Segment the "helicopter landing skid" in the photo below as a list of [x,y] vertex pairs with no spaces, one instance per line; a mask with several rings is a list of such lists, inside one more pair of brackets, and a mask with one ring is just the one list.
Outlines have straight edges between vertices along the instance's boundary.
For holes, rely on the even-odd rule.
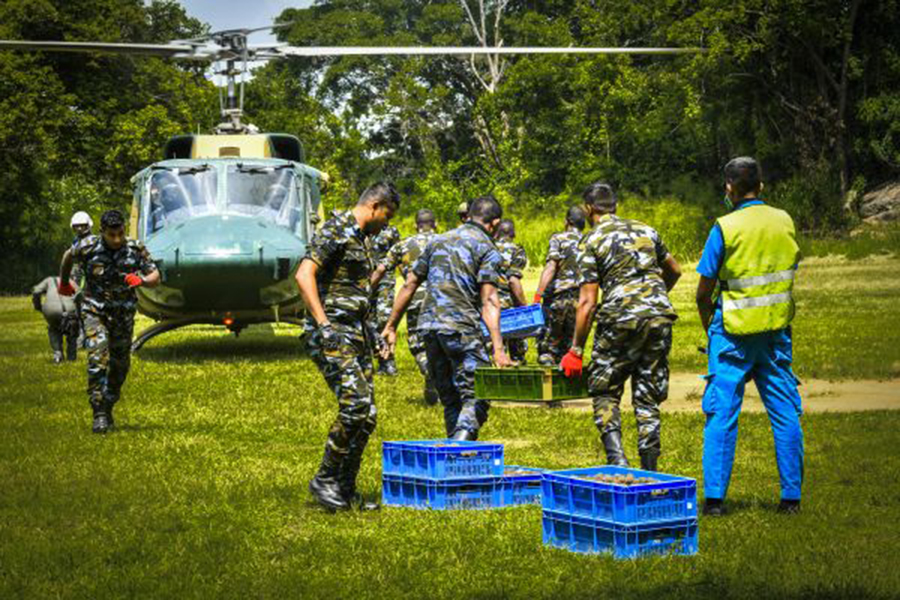
[[156,323],[145,329],[138,335],[132,343],[132,352],[136,352],[141,349],[144,344],[152,338],[164,333],[186,326],[198,324],[206,324],[219,323],[218,320],[187,318],[182,319],[176,319],[166,320]]
[[[184,318],[180,319],[172,319],[166,320],[156,323],[145,329],[135,338],[132,344],[132,353],[140,350],[145,343],[151,339],[161,334],[183,327],[191,325],[204,324],[222,325],[221,320],[213,318]],[[262,320],[254,320],[247,322],[242,322],[239,326],[231,325],[226,325],[227,329],[236,335],[248,325],[276,321]],[[279,322],[300,326],[302,327],[305,323],[303,319],[295,317],[281,317]]]

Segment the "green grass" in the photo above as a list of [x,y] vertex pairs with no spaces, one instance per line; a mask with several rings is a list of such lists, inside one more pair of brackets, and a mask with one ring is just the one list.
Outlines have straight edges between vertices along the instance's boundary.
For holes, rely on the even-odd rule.
[[[206,327],[182,331],[151,341],[135,359],[117,416],[121,430],[105,437],[90,434],[83,356],[74,364],[51,366],[42,320],[23,297],[0,300],[0,598],[88,597],[269,598],[293,597],[488,598],[514,597],[761,598],[892,598],[900,594],[900,572],[895,567],[900,545],[900,412],[807,415],[804,419],[807,452],[804,513],[789,519],[774,513],[778,490],[771,435],[765,415],[744,414],[731,493],[733,513],[722,520],[702,520],[699,556],[621,562],[542,548],[538,507],[482,512],[423,512],[388,508],[376,514],[327,515],[313,505],[304,487],[316,468],[336,402],[309,360],[301,354],[294,327],[250,328],[239,338]],[[802,272],[797,357],[803,371],[872,376],[881,360],[896,360],[897,261],[869,262],[822,261],[806,264]],[[600,443],[587,412],[494,407],[485,430],[486,438],[505,441],[508,462],[559,468],[600,464]],[[421,381],[405,348],[400,346],[400,378],[375,380],[380,424],[368,451],[359,483],[370,497],[380,493],[380,444],[383,440],[437,437],[442,432],[439,412],[418,402]],[[700,478],[703,416],[699,414],[665,415],[663,470]],[[697,320],[687,306],[692,284],[688,280],[676,294],[683,318],[676,335],[675,365],[681,368],[695,360],[687,345]],[[630,455],[634,458],[634,419],[626,415],[625,430]]]

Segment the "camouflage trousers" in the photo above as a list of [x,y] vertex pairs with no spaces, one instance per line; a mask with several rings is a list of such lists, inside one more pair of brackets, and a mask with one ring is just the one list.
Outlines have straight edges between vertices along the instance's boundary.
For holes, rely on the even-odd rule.
[[80,321],[75,313],[64,313],[61,315],[56,315],[49,318],[45,316],[47,323],[49,343],[54,354],[62,354],[64,345],[66,350],[65,354],[68,360],[75,360],[77,356],[78,339],[81,331]]
[[436,387],[444,410],[444,421],[446,434],[450,438],[457,430],[466,430],[477,435],[479,430],[487,420],[490,402],[486,400],[478,400],[475,396],[475,368],[490,364],[480,332],[450,333],[427,331],[422,335],[425,346],[430,376]]
[[351,453],[361,456],[369,437],[376,427],[377,413],[374,401],[372,345],[361,325],[356,327],[332,322],[333,327],[341,339],[340,348],[329,352],[322,348],[318,332],[313,326],[307,328],[310,332],[308,346],[309,354],[319,369],[338,401],[338,414],[329,431],[326,446],[344,459]]
[[658,455],[661,449],[660,434],[660,404],[667,398],[669,379],[668,357],[672,341],[672,320],[666,317],[657,317],[618,323],[598,324],[590,363],[587,367],[589,393],[593,400],[594,421],[601,434],[621,430],[620,403],[626,380],[631,377],[632,399],[638,430],[638,450],[641,455]]
[[85,308],[82,311],[82,316],[87,354],[88,395],[91,406],[96,410],[101,410],[106,406],[111,406],[117,402],[130,367],[132,337],[134,325],[134,312],[126,310],[102,312]]
[[418,320],[421,308],[421,302],[417,303],[413,302],[410,306],[406,313],[407,327],[407,337],[409,350],[415,361],[420,372],[426,379],[426,385],[429,385],[428,360],[424,341],[421,334],[418,331]]
[[379,284],[375,292],[372,302],[372,306],[369,312],[369,323],[375,333],[380,334],[386,325],[390,317],[393,308],[395,285],[395,278],[394,273],[387,273]]
[[565,355],[571,347],[575,326],[575,318],[579,292],[577,287],[554,294],[550,301],[546,316],[546,327],[538,343],[539,361],[543,364],[559,365]]

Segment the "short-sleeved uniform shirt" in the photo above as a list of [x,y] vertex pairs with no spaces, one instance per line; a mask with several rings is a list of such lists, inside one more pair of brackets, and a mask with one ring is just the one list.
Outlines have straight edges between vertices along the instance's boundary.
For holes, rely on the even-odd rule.
[[597,323],[622,323],[639,319],[658,317],[676,318],[676,313],[670,301],[662,276],[661,264],[669,253],[658,233],[652,228],[637,221],[606,215],[589,233],[584,236],[579,247],[578,266],[580,284],[598,283],[602,291],[602,300],[597,316]]
[[134,312],[137,305],[137,297],[135,289],[129,287],[125,280],[126,274],[135,273],[148,275],[154,272],[157,268],[145,246],[141,242],[129,239],[117,250],[109,249],[101,235],[89,235],[81,239],[72,246],[71,255],[73,262],[80,267],[84,277],[82,303],[83,308],[100,312],[121,310]]
[[501,307],[505,309],[514,306],[510,284],[510,278],[516,278],[521,280],[523,276],[523,271],[527,265],[527,257],[524,249],[520,246],[511,241],[503,239],[495,240],[495,244],[503,259],[503,263],[500,273],[498,293],[500,298]]
[[553,293],[558,293],[579,288],[577,264],[578,246],[583,234],[576,230],[571,229],[564,232],[553,234],[550,239],[546,262],[555,261],[557,265],[556,272],[551,285]]
[[502,258],[486,230],[477,223],[467,222],[457,228],[435,237],[411,268],[416,276],[428,286],[418,324],[419,332],[433,331],[450,333],[461,332],[480,334],[481,313],[480,290],[482,284],[498,285],[502,263]]
[[314,261],[320,268],[317,273],[317,282],[320,300],[326,315],[331,322],[360,327],[369,311],[370,291],[369,277],[374,269],[374,259],[370,237],[361,230],[352,212],[335,212],[316,233],[307,250],[305,258]]
[[[405,280],[414,263],[425,250],[429,242],[435,238],[437,234],[432,231],[424,231],[411,236],[394,245],[380,262],[387,270],[386,276],[387,278],[398,266]],[[411,302],[411,308],[420,307],[424,299],[427,288],[427,282],[421,282]]]

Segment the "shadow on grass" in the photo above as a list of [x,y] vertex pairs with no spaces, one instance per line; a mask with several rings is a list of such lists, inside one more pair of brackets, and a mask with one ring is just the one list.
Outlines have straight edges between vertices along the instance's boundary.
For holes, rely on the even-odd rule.
[[151,341],[159,344],[154,346],[146,346],[135,354],[142,360],[158,363],[179,363],[184,364],[214,361],[221,362],[231,362],[249,359],[260,362],[266,362],[307,357],[305,346],[298,336],[278,336],[256,337],[252,339],[229,338],[197,339],[174,342],[168,341],[161,335],[161,339]]

